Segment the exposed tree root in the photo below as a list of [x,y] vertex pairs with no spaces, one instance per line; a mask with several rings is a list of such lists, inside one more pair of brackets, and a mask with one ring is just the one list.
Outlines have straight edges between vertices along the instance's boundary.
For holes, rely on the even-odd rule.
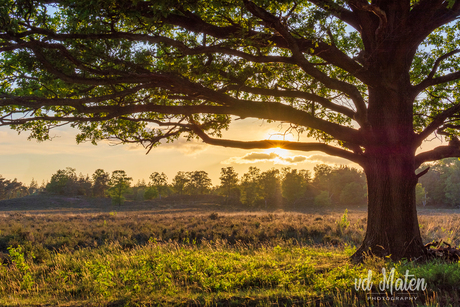
[[458,262],[460,259],[460,249],[454,248],[451,247],[451,245],[441,240],[442,241],[434,241],[425,245],[426,250],[428,259],[438,259],[450,262]]

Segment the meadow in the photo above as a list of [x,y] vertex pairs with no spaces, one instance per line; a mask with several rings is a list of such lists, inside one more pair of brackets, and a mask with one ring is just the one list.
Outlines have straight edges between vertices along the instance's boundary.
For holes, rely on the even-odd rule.
[[[41,196],[29,196],[24,198],[0,202],[0,305],[7,306],[292,306],[459,306],[460,269],[458,263],[446,263],[431,261],[427,263],[391,262],[378,259],[369,259],[363,264],[357,265],[350,263],[349,258],[364,237],[366,224],[366,212],[362,209],[328,208],[312,208],[294,212],[274,211],[248,211],[214,202],[211,198],[206,201],[168,201],[128,202],[120,207],[111,205],[110,200]],[[427,242],[441,240],[459,247],[460,211],[446,209],[419,209],[422,238]],[[395,278],[402,278],[407,270],[416,278],[424,278],[427,288],[423,291],[407,291],[402,294],[379,290],[377,285],[383,279],[382,268],[395,268]],[[369,300],[367,291],[355,290],[355,280],[366,278],[370,269],[374,274],[374,292],[388,300]],[[415,300],[394,301],[402,295]]]

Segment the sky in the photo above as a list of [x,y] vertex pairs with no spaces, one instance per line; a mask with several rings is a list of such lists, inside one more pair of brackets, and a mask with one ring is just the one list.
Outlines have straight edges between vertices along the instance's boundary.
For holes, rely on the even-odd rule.
[[[40,185],[43,180],[48,181],[57,170],[71,167],[76,169],[77,174],[92,175],[96,169],[101,168],[108,172],[121,169],[126,171],[128,175],[134,179],[134,183],[141,179],[148,181],[149,175],[153,172],[163,172],[168,176],[169,183],[178,171],[189,171],[202,170],[207,171],[215,186],[220,183],[219,179],[221,168],[233,166],[240,176],[247,171],[250,166],[255,166],[264,171],[274,167],[280,168],[289,166],[293,168],[313,170],[314,165],[320,163],[353,165],[349,161],[341,158],[324,155],[319,152],[300,152],[276,149],[245,150],[207,145],[200,141],[188,142],[182,139],[173,143],[163,144],[154,148],[146,155],[147,150],[140,146],[128,145],[117,145],[112,142],[104,141],[95,146],[90,143],[76,144],[75,137],[77,131],[67,127],[63,127],[53,130],[51,135],[55,137],[51,141],[39,142],[27,139],[28,133],[19,133],[6,127],[0,127],[0,173],[4,178],[11,179],[16,178],[25,184],[29,184],[33,177]],[[223,137],[242,140],[280,139],[279,133],[284,131],[288,126],[281,127],[274,123],[264,123],[255,119],[235,120],[229,131],[225,131]],[[285,140],[295,140],[298,136],[287,135]]]
[[[247,172],[250,166],[255,166],[264,171],[274,167],[278,168],[287,167],[312,171],[314,166],[319,163],[325,163],[331,165],[346,165],[359,168],[359,166],[345,159],[324,154],[320,152],[310,152],[292,151],[277,149],[263,149],[245,150],[207,145],[200,141],[189,142],[181,140],[154,148],[146,155],[147,150],[140,146],[128,145],[118,145],[104,141],[95,146],[90,143],[76,144],[75,137],[77,131],[65,126],[52,131],[53,140],[42,142],[34,140],[27,140],[28,133],[19,133],[6,127],[0,127],[0,175],[7,179],[17,179],[27,185],[34,179],[40,184],[44,181],[48,181],[57,170],[71,167],[76,169],[77,174],[92,175],[96,169],[101,168],[110,173],[116,170],[125,170],[128,175],[134,179],[133,184],[142,179],[148,182],[149,175],[153,172],[165,172],[170,183],[178,171],[189,171],[202,170],[208,173],[214,185],[218,185],[221,168],[233,166],[240,176]],[[287,125],[281,126],[275,123],[267,123],[256,119],[234,120],[229,130],[224,132],[223,137],[228,139],[247,140],[280,139],[279,134],[286,129]],[[428,150],[439,144],[439,140],[423,143],[421,151]],[[286,140],[295,141],[297,136],[287,135]],[[305,138],[301,141],[315,141]]]

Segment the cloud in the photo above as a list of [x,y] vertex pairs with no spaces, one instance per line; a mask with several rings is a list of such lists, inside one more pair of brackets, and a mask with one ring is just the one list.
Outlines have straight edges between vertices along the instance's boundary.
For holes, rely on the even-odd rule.
[[270,160],[278,157],[280,156],[275,153],[258,153],[255,152],[247,154],[244,156],[240,159],[252,161],[263,160]]
[[210,147],[208,145],[204,143],[200,140],[193,139],[193,140],[188,141],[184,138],[179,138],[173,142],[167,143],[163,143],[156,148],[154,149],[157,150],[162,150],[160,149],[169,150],[177,150],[182,153],[186,155],[192,155],[197,154],[206,150]]
[[307,157],[303,156],[296,156],[292,157],[284,158],[287,162],[294,164],[303,162],[307,160]]
[[339,157],[326,155],[316,154],[307,157],[308,162],[317,162],[329,164],[340,164],[344,165],[352,163],[352,162],[346,159],[344,159]]
[[318,154],[307,156],[300,155],[292,156],[282,156],[274,152],[270,153],[258,152],[251,152],[243,156],[237,157],[232,157],[228,159],[221,162],[223,164],[244,164],[259,163],[270,162],[275,164],[286,165],[295,165],[299,163],[315,163],[338,164],[350,164],[351,162],[345,159],[338,157],[324,155]]
[[271,162],[275,164],[281,164],[285,165],[301,163],[306,161],[308,157],[299,155],[297,156],[282,156],[274,152],[270,153],[256,152],[252,152],[240,157],[232,157],[222,162],[222,164],[230,164],[234,163],[239,164],[245,164],[267,162]]

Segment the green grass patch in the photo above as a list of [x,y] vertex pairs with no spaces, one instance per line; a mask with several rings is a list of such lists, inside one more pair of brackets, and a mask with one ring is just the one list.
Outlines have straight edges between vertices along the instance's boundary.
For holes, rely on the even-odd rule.
[[312,304],[320,306],[352,306],[373,305],[366,298],[366,291],[355,291],[355,279],[368,277],[368,270],[374,270],[374,289],[382,279],[381,268],[396,268],[395,278],[402,277],[407,269],[417,278],[425,278],[429,288],[423,293],[418,294],[423,301],[434,306],[430,300],[439,293],[446,293],[452,299],[460,280],[458,264],[449,264],[432,262],[422,265],[415,265],[411,263],[386,263],[379,259],[371,260],[362,265],[352,265],[348,259],[354,248],[304,247],[292,245],[261,246],[257,247],[241,243],[230,246],[224,242],[206,242],[200,245],[172,243],[151,243],[128,250],[115,243],[96,248],[67,252],[63,250],[53,253],[50,259],[40,264],[34,263],[32,256],[25,257],[20,246],[14,249],[13,263],[0,267],[0,302],[2,306],[52,305],[71,306],[151,306],[184,306],[241,306],[287,305],[291,306]]

